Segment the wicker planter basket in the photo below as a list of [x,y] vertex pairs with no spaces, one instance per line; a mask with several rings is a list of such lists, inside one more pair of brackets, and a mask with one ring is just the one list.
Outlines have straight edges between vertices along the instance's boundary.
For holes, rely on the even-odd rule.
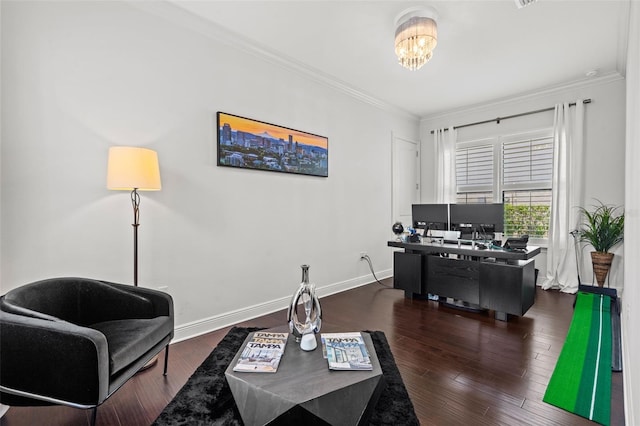
[[611,267],[612,261],[614,254],[612,253],[599,252],[593,251],[595,252],[591,252],[592,262],[594,273],[599,287],[603,287],[607,275]]

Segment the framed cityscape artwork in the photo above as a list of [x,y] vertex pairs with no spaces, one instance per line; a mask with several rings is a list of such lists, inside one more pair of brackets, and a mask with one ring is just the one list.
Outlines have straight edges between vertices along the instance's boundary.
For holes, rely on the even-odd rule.
[[313,134],[226,113],[217,112],[217,136],[218,166],[223,166],[300,174],[324,177],[328,177],[328,138]]

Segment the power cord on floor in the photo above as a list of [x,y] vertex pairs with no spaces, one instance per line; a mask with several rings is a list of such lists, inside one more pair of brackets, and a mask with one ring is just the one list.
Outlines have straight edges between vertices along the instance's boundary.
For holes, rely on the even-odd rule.
[[386,288],[389,288],[394,289],[392,288],[394,287],[383,284],[377,277],[374,271],[370,257],[366,254],[362,254],[360,259],[362,260],[366,260],[369,266],[371,272],[373,276],[377,283]]

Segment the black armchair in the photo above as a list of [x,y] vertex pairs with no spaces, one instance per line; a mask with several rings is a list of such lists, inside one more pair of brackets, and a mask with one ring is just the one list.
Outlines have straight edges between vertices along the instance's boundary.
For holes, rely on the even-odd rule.
[[155,290],[83,278],[55,278],[31,283],[10,291],[0,298],[0,402],[5,405],[26,406],[59,404],[86,409],[93,408],[93,423],[98,407],[165,347],[164,372],[166,376],[169,344],[174,332],[173,300],[169,295]]

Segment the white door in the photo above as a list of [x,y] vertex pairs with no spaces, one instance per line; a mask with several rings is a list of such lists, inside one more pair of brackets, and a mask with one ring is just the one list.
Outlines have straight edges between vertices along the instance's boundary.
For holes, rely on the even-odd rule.
[[408,140],[392,136],[392,192],[392,208],[393,222],[400,221],[406,227],[412,225],[412,218],[411,205],[420,203],[420,151],[418,142]]

